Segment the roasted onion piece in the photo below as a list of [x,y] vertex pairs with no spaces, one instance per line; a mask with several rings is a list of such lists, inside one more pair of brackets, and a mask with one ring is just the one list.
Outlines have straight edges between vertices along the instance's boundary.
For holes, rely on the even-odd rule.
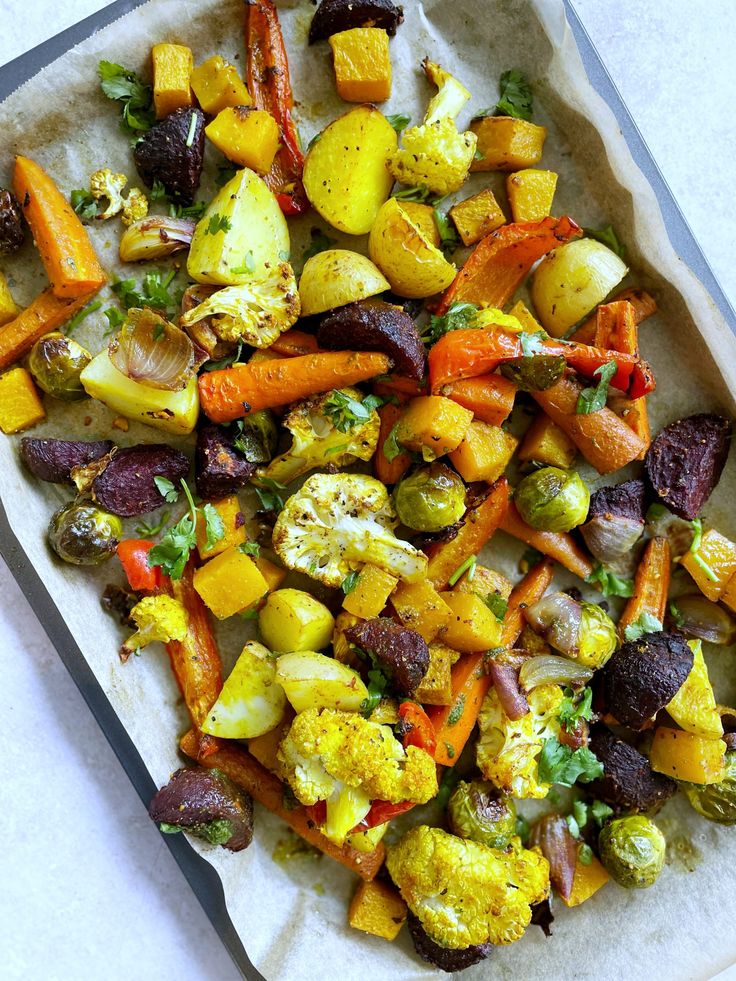
[[534,630],[541,634],[548,643],[556,649],[565,653],[573,654],[578,650],[582,613],[581,604],[565,593],[557,592],[546,596],[525,610],[524,615]]
[[150,215],[130,225],[122,235],[119,246],[120,259],[125,262],[134,262],[164,258],[190,247],[196,224],[193,219],[179,219],[164,215]]
[[574,688],[584,686],[593,675],[593,671],[581,664],[568,658],[556,655],[541,655],[527,659],[522,666],[519,676],[520,685],[524,691],[529,691],[541,685],[552,684],[566,685]]
[[197,352],[189,336],[150,309],[133,308],[128,311],[128,317],[119,334],[110,341],[108,350],[111,361],[120,372],[132,380],[152,388],[169,391],[180,391],[185,388],[204,359]]
[[676,598],[672,605],[677,613],[677,625],[679,630],[689,637],[697,638],[710,643],[721,645],[732,645],[736,640],[736,621],[726,610],[699,594],[690,594]]

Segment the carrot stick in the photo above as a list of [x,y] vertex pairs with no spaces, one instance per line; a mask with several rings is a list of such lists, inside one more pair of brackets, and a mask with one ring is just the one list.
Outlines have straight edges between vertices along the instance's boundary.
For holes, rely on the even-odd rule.
[[428,550],[429,558],[427,577],[437,589],[447,588],[449,580],[457,569],[469,558],[478,553],[500,525],[508,506],[509,487],[507,479],[502,476],[492,485],[483,501],[477,506],[466,513],[463,525],[454,539],[443,543]]
[[443,315],[453,303],[467,302],[499,308],[503,307],[526,276],[535,262],[555,247],[581,235],[583,231],[570,217],[559,218],[547,217],[538,222],[507,224],[492,232],[480,241],[441,299],[436,314]]
[[[610,302],[621,301],[628,301],[633,307],[637,325],[641,323],[656,312],[657,308],[656,302],[652,296],[644,290],[639,288],[631,288],[623,290],[615,295]],[[593,344],[596,332],[597,320],[596,312],[592,314],[569,338],[578,343]]]
[[569,534],[560,532],[539,531],[526,524],[521,517],[513,501],[509,506],[500,526],[502,530],[529,545],[558,562],[572,573],[583,579],[593,572],[593,564]]
[[199,387],[202,409],[213,422],[228,422],[258,410],[286,404],[307,396],[355,384],[386,372],[390,364],[389,357],[379,353],[346,351],[342,352],[328,352],[245,364],[206,373],[199,378]]
[[95,293],[90,293],[71,300],[60,299],[55,296],[51,288],[47,288],[24,310],[17,317],[0,329],[0,370],[17,361],[27,353],[38,339],[47,333],[57,330],[86,305]]
[[473,378],[456,381],[441,388],[439,394],[449,398],[464,407],[474,412],[475,418],[491,425],[499,426],[511,414],[517,389],[515,383],[499,375],[492,374]]
[[671,561],[671,553],[668,540],[663,538],[654,538],[648,543],[636,572],[634,583],[634,593],[627,603],[618,623],[619,637],[623,641],[626,627],[637,622],[644,613],[650,614],[662,624],[664,623],[670,581]]
[[285,332],[266,349],[282,356],[292,357],[318,353],[319,349],[315,336],[295,329],[290,329]]
[[372,390],[374,394],[386,397],[395,397],[401,402],[406,402],[413,398],[428,394],[427,385],[397,375],[388,375],[373,383]]
[[603,475],[617,470],[638,458],[645,448],[643,441],[608,407],[589,414],[577,414],[577,401],[584,387],[571,376],[566,376],[546,390],[531,393],[533,397],[550,418],[569,436],[589,463]]
[[[434,727],[437,740],[435,759],[440,765],[453,766],[459,757],[473,730],[483,701],[491,685],[491,678],[483,670],[484,652],[465,654],[453,667],[451,676],[452,686],[452,700],[450,706],[430,706],[425,709]],[[515,643],[524,625],[523,609],[540,599],[551,582],[553,571],[552,561],[545,559],[532,568],[510,595],[502,629],[500,645],[507,648]]]
[[381,422],[377,449],[373,457],[373,467],[374,475],[386,485],[392,485],[399,481],[411,464],[411,455],[407,452],[402,452],[389,462],[384,452],[384,446],[394,427],[403,414],[402,409],[398,406],[389,403],[378,409]]
[[55,296],[69,299],[91,294],[105,284],[107,278],[99,263],[86,231],[79,218],[48,174],[35,161],[23,156],[17,156],[13,178],[13,189],[22,206]]
[[[361,852],[347,845],[339,846],[329,840],[314,826],[303,806],[289,808],[284,805],[284,784],[273,774],[268,771],[243,747],[231,742],[225,742],[219,750],[198,761],[207,767],[221,770],[237,785],[257,801],[284,821],[299,835],[310,844],[356,873],[368,882],[374,878],[383,863],[385,856],[385,846],[381,842],[373,852]],[[189,758],[197,759],[197,741],[195,732],[190,731],[182,739],[179,746]]]

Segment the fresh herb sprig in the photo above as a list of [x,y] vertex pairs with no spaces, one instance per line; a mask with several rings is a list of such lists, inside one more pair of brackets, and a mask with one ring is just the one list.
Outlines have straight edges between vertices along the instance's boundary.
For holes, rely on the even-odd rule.
[[599,378],[598,384],[594,387],[587,387],[582,390],[578,398],[576,409],[576,414],[590,414],[600,411],[605,407],[610,383],[618,370],[618,365],[616,361],[612,360],[598,367],[593,374]]
[[152,104],[152,87],[141,80],[136,73],[118,64],[103,60],[99,62],[98,69],[102,91],[109,99],[122,103],[121,129],[130,136],[133,142],[138,142],[145,132],[151,128],[155,120]]
[[334,390],[323,404],[324,412],[338,431],[345,433],[370,419],[373,412],[385,402],[380,396],[370,395],[361,400],[356,399],[341,390]]

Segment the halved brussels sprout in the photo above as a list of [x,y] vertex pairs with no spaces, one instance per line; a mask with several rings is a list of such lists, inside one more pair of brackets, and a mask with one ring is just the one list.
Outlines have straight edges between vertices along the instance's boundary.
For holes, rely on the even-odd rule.
[[122,524],[119,518],[85,502],[71,502],[55,512],[51,519],[48,531],[48,542],[51,547],[62,560],[77,565],[96,565],[108,559],[115,551],[123,532]]
[[665,858],[666,844],[663,834],[652,820],[642,815],[631,815],[611,821],[602,828],[599,837],[599,848],[601,861],[611,876],[624,888],[646,888],[654,884],[662,870]]
[[490,783],[477,780],[469,783],[462,781],[457,785],[448,802],[448,819],[451,831],[460,837],[478,842],[489,847],[502,849],[506,848],[515,833],[516,823],[516,811],[513,799],[505,795]]
[[736,752],[726,753],[725,764],[725,776],[720,782],[706,785],[683,783],[681,785],[692,807],[700,814],[709,820],[719,823],[729,825],[736,824]]
[[245,458],[250,463],[261,464],[270,462],[275,452],[278,440],[278,431],[273,414],[270,410],[264,409],[248,415],[237,422],[237,430],[235,434],[235,447]]
[[501,366],[501,373],[515,383],[520,390],[529,392],[546,390],[556,383],[563,375],[566,364],[564,357],[553,355],[533,355],[524,357]]
[[410,529],[425,532],[436,532],[457,522],[465,512],[465,486],[462,480],[453,470],[441,463],[434,463],[429,466],[421,467],[399,482],[393,493],[394,505],[401,522]]
[[582,611],[578,647],[576,658],[579,662],[595,670],[601,668],[609,659],[616,648],[617,642],[616,626],[601,607],[595,604],[584,602],[582,606]]
[[93,360],[91,354],[75,341],[58,332],[52,332],[41,337],[32,348],[29,357],[29,369],[39,387],[47,394],[64,401],[72,401],[86,398],[87,394],[80,380],[81,371]]
[[527,476],[521,481],[516,490],[514,500],[521,516],[526,523],[539,530],[557,532],[567,532],[581,524],[586,520],[589,508],[590,496],[588,489],[579,474],[575,471],[562,469],[555,467],[545,467]]

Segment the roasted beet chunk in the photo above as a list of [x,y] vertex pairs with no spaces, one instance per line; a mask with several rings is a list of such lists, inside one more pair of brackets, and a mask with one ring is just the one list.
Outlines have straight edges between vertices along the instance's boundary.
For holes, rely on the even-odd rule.
[[686,520],[694,520],[699,514],[718,482],[727,459],[732,431],[732,422],[717,414],[703,413],[681,419],[665,427],[652,442],[645,459],[646,472],[652,488],[672,512]]
[[644,635],[640,640],[625,643],[609,660],[602,672],[605,709],[620,723],[639,731],[645,724],[670,702],[685,680],[693,665],[693,653],[683,636],[677,633],[658,632]]
[[676,793],[677,785],[672,779],[653,771],[647,758],[627,743],[616,737],[608,728],[600,727],[593,731],[589,747],[604,766],[604,775],[588,785],[590,793],[617,808],[645,812],[659,806]]
[[632,548],[641,537],[645,522],[645,511],[646,489],[643,480],[633,480],[611,487],[604,487],[594,493],[591,497],[587,521],[580,529],[591,553],[603,564],[610,567],[631,554]]
[[401,626],[388,618],[374,618],[348,628],[345,632],[345,636],[348,641],[369,654],[390,679],[398,692],[405,695],[411,695],[424,677],[429,667],[429,651],[426,643],[420,635],[412,630]]
[[396,373],[416,381],[422,381],[425,365],[425,350],[418,331],[411,317],[400,308],[380,300],[370,299],[353,303],[337,309],[322,320],[317,335],[319,345],[329,350],[346,350],[375,351],[386,354],[392,359]]
[[119,450],[91,484],[92,496],[102,508],[114,514],[124,517],[140,515],[155,510],[165,502],[153,478],[158,477],[168,479],[179,490],[181,480],[187,476],[189,469],[189,461],[183,453],[165,444],[144,444]]
[[398,27],[403,21],[403,8],[398,7],[389,0],[322,0],[314,16],[310,27],[309,38],[310,44],[327,38],[336,33],[359,27],[375,27],[384,29],[390,36],[394,36]]
[[180,108],[155,124],[136,145],[134,153],[135,164],[142,179],[147,186],[152,187],[156,180],[160,181],[170,199],[183,204],[191,204],[200,183],[204,156],[204,115],[198,108]]
[[217,426],[204,426],[198,433],[195,455],[196,489],[201,498],[214,499],[221,498],[233,493],[245,485],[256,470],[256,465],[250,462],[234,447],[234,438],[225,430]]
[[24,237],[24,227],[22,221],[22,210],[14,194],[9,190],[0,187],[0,255],[6,255],[17,251],[23,243]]
[[166,785],[159,790],[149,805],[149,816],[167,833],[185,830],[213,844],[219,844],[231,851],[239,851],[248,847],[253,837],[253,806],[251,798],[240,790],[227,776],[217,769],[210,770],[200,767],[190,767],[177,770]]
[[646,505],[646,488],[643,480],[635,479],[613,486],[603,487],[592,494],[589,507],[588,520],[606,515],[626,517],[643,524],[645,519]]
[[114,448],[114,442],[107,440],[85,442],[24,437],[20,442],[19,453],[22,462],[29,472],[39,479],[55,483],[72,483],[71,470],[76,467],[85,465],[102,458]]
[[449,973],[463,970],[483,960],[489,956],[493,946],[489,943],[457,949],[443,947],[432,940],[424,929],[419,919],[410,910],[407,920],[409,931],[417,954],[424,960],[443,971]]

